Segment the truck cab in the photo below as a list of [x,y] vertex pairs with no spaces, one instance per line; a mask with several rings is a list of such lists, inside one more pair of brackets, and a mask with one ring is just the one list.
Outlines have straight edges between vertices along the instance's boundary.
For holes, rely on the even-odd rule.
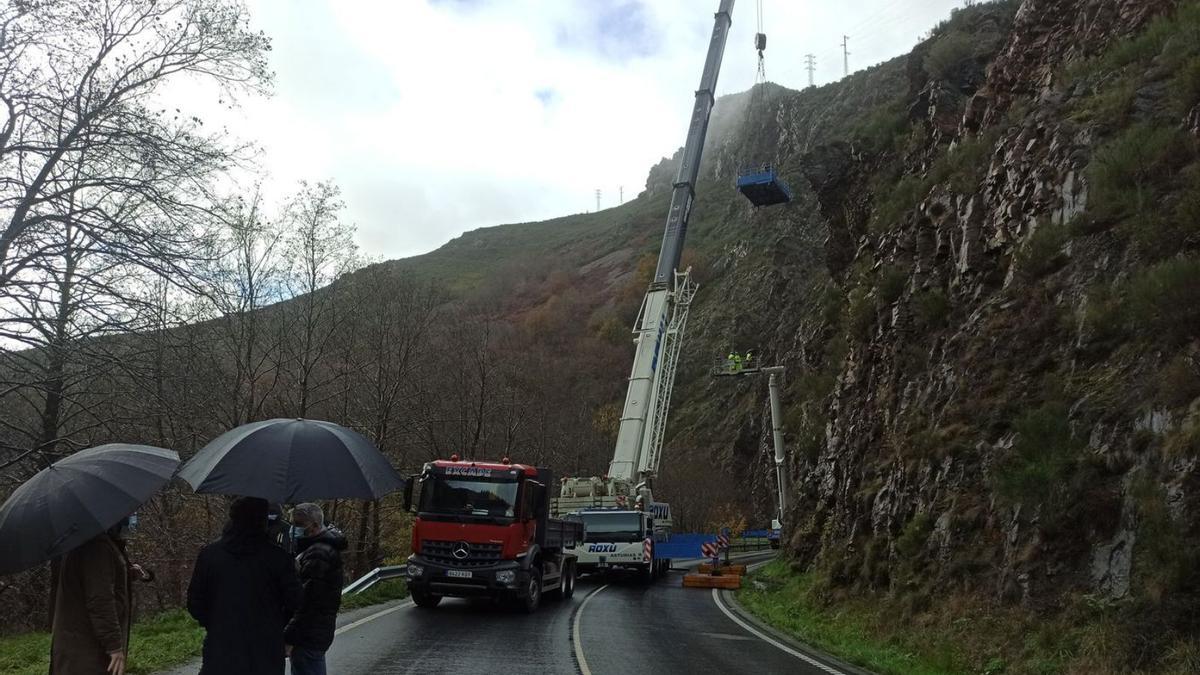
[[567,519],[584,524],[585,533],[582,543],[569,551],[575,555],[579,573],[633,572],[641,580],[648,583],[661,576],[669,569],[670,561],[655,557],[655,543],[669,539],[669,529],[656,526],[655,519],[651,513],[638,510],[599,507],[581,510],[568,515]]
[[583,526],[550,518],[546,486],[554,480],[549,469],[511,463],[463,462],[454,458],[427,463],[420,474],[412,477],[404,495],[407,508],[417,513],[412,527],[412,551],[406,570],[407,583],[414,603],[423,608],[437,607],[442,597],[484,597],[513,601],[528,611],[535,610],[544,592],[568,598],[574,591],[575,558],[565,550],[583,540]]

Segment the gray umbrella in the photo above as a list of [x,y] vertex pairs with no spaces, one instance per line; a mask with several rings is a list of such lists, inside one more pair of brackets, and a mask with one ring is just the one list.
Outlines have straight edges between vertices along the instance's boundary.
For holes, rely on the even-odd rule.
[[403,487],[404,481],[373,443],[359,433],[330,422],[300,419],[275,419],[243,425],[224,433],[206,445],[184,466],[179,475],[198,492],[259,497],[278,503],[292,503],[322,499],[345,498],[376,499]]
[[154,447],[124,444],[109,444],[78,452],[47,467],[16,489],[0,508],[0,574],[10,574],[26,569],[72,550],[116,524],[150,498],[170,480],[179,464],[178,455],[172,451]]

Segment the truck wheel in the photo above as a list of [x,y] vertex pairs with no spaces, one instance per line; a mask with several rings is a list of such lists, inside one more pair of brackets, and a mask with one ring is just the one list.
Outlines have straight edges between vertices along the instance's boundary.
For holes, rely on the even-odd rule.
[[423,590],[413,589],[411,593],[412,600],[416,606],[425,609],[432,609],[437,607],[442,599],[442,596],[433,594]]
[[536,611],[540,603],[542,592],[542,575],[540,569],[536,568],[531,568],[524,596],[521,600],[520,608],[526,613],[532,613]]
[[560,583],[560,587],[558,595],[563,601],[569,599],[574,595],[576,576],[575,564],[571,563],[567,563],[564,568],[562,577]]
[[655,569],[655,564],[652,562],[646,564],[639,569],[638,577],[639,581],[647,585],[652,584],[656,578]]

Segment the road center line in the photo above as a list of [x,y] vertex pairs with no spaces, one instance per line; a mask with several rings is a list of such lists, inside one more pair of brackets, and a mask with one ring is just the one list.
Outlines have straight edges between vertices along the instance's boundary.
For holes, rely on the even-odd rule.
[[575,613],[572,630],[572,638],[575,657],[582,675],[592,675],[583,652],[581,636],[581,623],[584,609],[592,598],[608,587],[608,584],[604,584],[590,593],[579,606]]
[[778,641],[745,622],[729,610],[722,601],[719,594],[719,589],[713,588],[712,593],[713,601],[722,612],[731,620],[753,635],[787,653],[831,675],[847,675],[841,671],[817,660]]
[[335,630],[334,636],[341,635],[365,624],[391,614],[405,608],[413,606],[412,600],[406,600],[392,607],[380,611],[374,614],[370,615],[346,625]]

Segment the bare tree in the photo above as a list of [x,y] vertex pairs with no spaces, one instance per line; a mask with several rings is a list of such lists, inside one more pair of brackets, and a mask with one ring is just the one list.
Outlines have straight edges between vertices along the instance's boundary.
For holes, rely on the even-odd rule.
[[286,365],[291,381],[286,391],[290,413],[297,417],[307,417],[319,391],[341,373],[336,369],[322,367],[331,349],[339,321],[348,313],[344,311],[342,294],[330,285],[360,265],[357,247],[353,240],[354,228],[340,221],[340,213],[344,208],[339,188],[330,181],[311,184],[303,182],[287,210],[286,258],[291,262],[287,283],[293,299],[282,310],[286,324],[284,342]]
[[218,316],[216,340],[211,343],[213,364],[227,374],[224,390],[227,395],[215,401],[219,418],[232,427],[260,417],[264,406],[277,383],[280,342],[278,331],[273,331],[264,308],[285,298],[284,275],[286,263],[283,257],[278,227],[266,219],[261,192],[256,190],[248,200],[237,199],[222,211],[223,232],[217,241],[217,250],[213,256],[215,267],[210,274],[214,288],[209,297]]
[[[269,80],[265,57],[269,44],[263,35],[249,31],[245,7],[231,0],[109,0],[103,3],[65,0],[58,2],[10,2],[0,14],[0,97],[5,114],[0,141],[0,290],[19,280],[45,256],[54,254],[52,231],[70,224],[134,265],[150,261],[172,268],[189,259],[212,197],[209,180],[230,167],[237,153],[216,134],[204,134],[198,117],[155,107],[155,97],[166,81],[191,76],[217,85],[226,97],[247,89],[263,89]],[[86,211],[71,211],[60,206],[85,190],[98,190],[126,197],[95,200]],[[86,162],[88,170],[81,175],[75,168]],[[132,206],[140,217],[127,217]]]

